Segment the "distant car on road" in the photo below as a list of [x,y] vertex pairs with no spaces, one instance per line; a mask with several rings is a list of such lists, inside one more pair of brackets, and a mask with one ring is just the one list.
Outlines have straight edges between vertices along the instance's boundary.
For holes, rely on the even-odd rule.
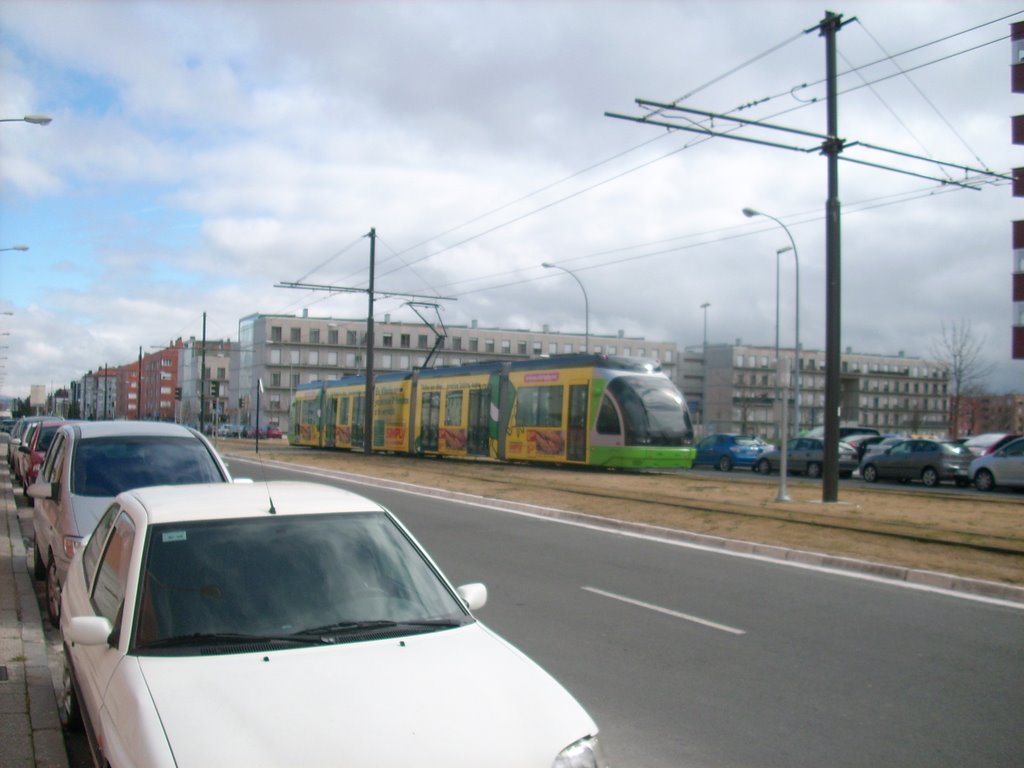
[[[793,473],[803,473],[812,478],[820,478],[824,468],[824,440],[816,438],[800,437],[787,443],[787,471]],[[857,467],[857,455],[855,450],[846,443],[840,442],[837,451],[839,477],[849,478]],[[767,475],[781,470],[782,453],[777,448],[764,453],[754,466],[757,472]]]
[[878,441],[868,442],[863,453],[859,456],[862,463],[865,456],[878,453],[882,453],[907,439],[907,436],[878,436]]
[[969,481],[969,468],[972,456],[965,448],[948,442],[922,439],[908,439],[883,452],[866,455],[860,467],[860,473],[864,480],[872,483],[882,479],[892,479],[904,482],[919,480],[929,487],[933,487],[944,481],[952,481],[961,486],[967,485]]
[[969,479],[979,491],[991,491],[997,486],[1024,487],[1024,437],[1019,437],[994,451],[973,459],[969,467]]
[[978,456],[984,455],[997,449],[1003,445],[1020,436],[1016,434],[1003,432],[991,432],[968,437],[963,444],[973,455]]
[[216,435],[219,437],[241,437],[243,434],[243,429],[241,425],[233,423],[225,422],[217,426]]
[[444,766],[500,768],[606,768],[594,722],[576,700],[546,672],[475,619],[471,612],[485,605],[487,590],[479,582],[454,589],[410,534],[385,508],[340,488],[305,483],[273,482],[264,484],[146,488],[123,493],[107,509],[90,543],[75,556],[68,577],[61,620],[66,666],[58,710],[66,727],[85,724],[101,765],[119,756],[125,765],[154,766]]
[[730,471],[735,467],[753,467],[762,454],[773,447],[755,436],[731,433],[718,433],[707,436],[697,444],[693,466],[712,466],[721,471]]
[[229,483],[232,479],[227,467],[207,439],[194,430],[175,424],[141,421],[67,422],[57,430],[35,483],[29,486],[28,495],[33,498],[34,559],[33,574],[38,579],[46,579],[46,593],[49,616],[55,627],[59,619],[61,587],[73,554],[88,538],[104,510],[120,491],[143,486],[192,483]]

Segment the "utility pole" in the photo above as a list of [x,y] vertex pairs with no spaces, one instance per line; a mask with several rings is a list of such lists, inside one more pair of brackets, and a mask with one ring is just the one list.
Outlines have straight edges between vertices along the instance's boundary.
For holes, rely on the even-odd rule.
[[366,377],[364,401],[364,452],[368,455],[372,453],[373,444],[374,360],[374,287],[375,263],[375,241],[376,237],[375,228],[371,228],[369,233],[370,243],[369,279],[368,284],[368,310],[366,340]]
[[200,389],[200,411],[199,428],[201,433],[205,434],[205,392],[206,388],[205,367],[206,335],[206,313],[204,310],[202,325],[201,356]]
[[143,359],[142,346],[139,347],[138,366],[137,391],[137,420],[141,420],[142,416],[142,365]]
[[[372,453],[373,427],[374,376],[374,315],[375,285],[375,254],[376,228],[372,228],[366,236],[370,239],[370,252],[368,289],[311,284],[297,282],[279,282],[275,287],[309,290],[322,290],[330,292],[366,292],[368,297],[368,306],[365,356],[366,360],[366,378],[364,396],[364,416],[363,420],[364,442],[364,452],[368,454]],[[382,296],[401,297],[417,300],[428,298],[434,300],[455,300],[454,298],[434,296],[429,297],[386,291],[381,291]]]
[[[841,16],[827,11],[825,18],[820,25],[820,33],[826,40],[827,122],[826,139],[822,146],[827,158],[826,259],[825,419],[824,424],[823,490],[822,502],[834,502],[838,500],[838,451],[841,404],[840,372],[841,360],[841,346],[840,325],[841,312],[840,203],[838,197],[838,158],[844,144],[838,133],[837,98],[836,33],[842,26]],[[799,365],[799,349],[796,358]]]

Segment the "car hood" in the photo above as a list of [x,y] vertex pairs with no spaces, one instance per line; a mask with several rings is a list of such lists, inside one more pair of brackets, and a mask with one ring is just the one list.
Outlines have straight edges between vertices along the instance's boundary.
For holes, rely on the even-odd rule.
[[549,767],[560,750],[597,729],[576,700],[542,669],[480,624],[404,638],[267,652],[189,657],[136,657],[178,766],[233,765],[266,766],[327,764],[368,768],[423,766],[510,768]]

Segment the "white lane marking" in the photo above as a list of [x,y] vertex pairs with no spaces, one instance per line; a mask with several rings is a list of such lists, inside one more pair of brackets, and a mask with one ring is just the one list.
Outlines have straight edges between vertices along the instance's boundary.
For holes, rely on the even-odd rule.
[[605,597],[648,609],[725,632],[737,635],[744,635],[745,631],[666,608],[584,585],[582,589]]

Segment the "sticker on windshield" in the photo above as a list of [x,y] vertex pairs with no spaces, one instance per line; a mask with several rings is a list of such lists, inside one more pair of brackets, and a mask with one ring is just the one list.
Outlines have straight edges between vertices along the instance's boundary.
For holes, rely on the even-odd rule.
[[171,532],[166,532],[162,534],[162,543],[168,543],[184,541],[187,539],[187,531],[173,531]]

